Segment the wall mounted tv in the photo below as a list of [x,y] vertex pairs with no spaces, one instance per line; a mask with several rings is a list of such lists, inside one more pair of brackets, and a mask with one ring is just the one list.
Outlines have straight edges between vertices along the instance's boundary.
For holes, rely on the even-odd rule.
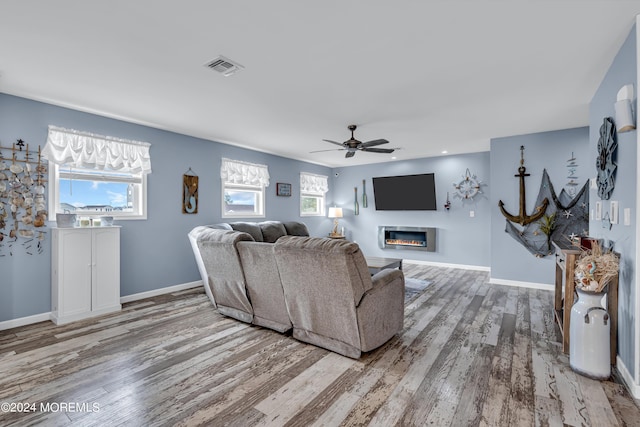
[[435,180],[433,173],[423,174],[398,176],[376,177],[372,179],[373,184],[375,204],[376,210],[436,210]]

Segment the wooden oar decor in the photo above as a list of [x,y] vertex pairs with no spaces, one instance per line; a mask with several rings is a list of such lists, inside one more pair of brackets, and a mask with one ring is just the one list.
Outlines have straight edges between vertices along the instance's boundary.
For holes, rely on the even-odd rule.
[[520,178],[520,186],[519,215],[517,216],[510,214],[504,207],[504,203],[500,200],[498,204],[502,213],[506,218],[508,220],[512,222],[517,223],[523,226],[538,220],[544,216],[549,202],[547,198],[542,201],[542,205],[535,207],[535,213],[530,216],[526,214],[526,204],[525,177],[530,176],[531,175],[526,173],[526,169],[524,165],[524,146],[520,146],[521,154],[520,166],[518,169],[518,174],[513,176]]

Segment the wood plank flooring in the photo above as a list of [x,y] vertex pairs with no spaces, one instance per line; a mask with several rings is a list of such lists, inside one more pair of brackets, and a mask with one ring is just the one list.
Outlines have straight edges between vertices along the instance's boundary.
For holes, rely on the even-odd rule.
[[565,426],[640,426],[640,410],[623,385],[615,381],[596,382],[574,373],[561,349],[560,337],[553,321],[552,292],[487,284],[487,272],[404,264],[406,276],[434,281],[425,292],[406,305],[404,330],[385,345],[355,361],[298,341],[286,335],[239,322],[217,314],[200,288],[125,304],[122,312],[59,327],[47,322],[0,332],[0,402],[9,402],[17,412],[0,411],[0,425],[161,426],[223,425],[240,426]]

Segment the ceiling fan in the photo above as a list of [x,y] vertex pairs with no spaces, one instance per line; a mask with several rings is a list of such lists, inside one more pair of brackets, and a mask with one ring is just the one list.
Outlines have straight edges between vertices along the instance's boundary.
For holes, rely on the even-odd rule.
[[351,132],[351,138],[343,143],[336,142],[331,140],[323,139],[323,141],[343,147],[339,149],[311,151],[311,153],[330,151],[334,151],[347,150],[345,158],[353,157],[358,150],[362,151],[380,153],[392,153],[396,149],[374,148],[376,146],[389,143],[389,141],[385,139],[378,139],[365,142],[358,141],[354,137],[354,132],[358,126],[349,124],[348,128]]

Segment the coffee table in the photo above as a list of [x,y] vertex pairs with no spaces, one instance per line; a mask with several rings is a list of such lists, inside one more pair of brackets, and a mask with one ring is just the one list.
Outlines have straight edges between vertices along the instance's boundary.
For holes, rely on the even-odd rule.
[[403,259],[374,257],[364,256],[371,275],[373,275],[384,269],[392,269],[397,268],[402,271],[402,260]]

